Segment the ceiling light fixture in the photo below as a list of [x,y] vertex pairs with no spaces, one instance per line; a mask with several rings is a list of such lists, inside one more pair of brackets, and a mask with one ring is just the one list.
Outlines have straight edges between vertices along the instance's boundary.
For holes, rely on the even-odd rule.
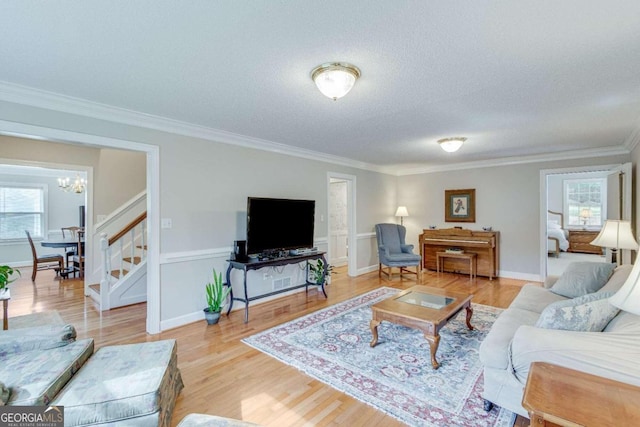
[[463,144],[468,138],[462,137],[454,137],[452,138],[447,138],[441,139],[437,141],[442,149],[447,152],[454,152],[461,148]]
[[353,87],[356,80],[360,77],[361,73],[359,69],[351,64],[340,62],[326,63],[313,69],[311,73],[311,77],[322,94],[334,100],[334,101],[346,95]]
[[69,177],[63,178],[58,178],[58,184],[59,188],[67,192],[71,191],[78,194],[82,193],[86,187],[86,180],[80,177],[78,173],[74,182],[72,183]]

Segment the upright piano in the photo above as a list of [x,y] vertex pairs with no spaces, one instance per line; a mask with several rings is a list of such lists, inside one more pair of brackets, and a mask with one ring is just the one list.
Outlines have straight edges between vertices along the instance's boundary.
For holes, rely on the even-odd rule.
[[[436,261],[436,253],[455,248],[461,249],[466,253],[475,253],[477,257],[477,275],[492,278],[497,277],[499,269],[499,241],[500,233],[496,231],[479,231],[455,228],[447,229],[425,229],[419,237],[419,244],[423,269],[437,270]],[[444,262],[443,271],[469,274],[469,263],[461,259],[445,258]]]

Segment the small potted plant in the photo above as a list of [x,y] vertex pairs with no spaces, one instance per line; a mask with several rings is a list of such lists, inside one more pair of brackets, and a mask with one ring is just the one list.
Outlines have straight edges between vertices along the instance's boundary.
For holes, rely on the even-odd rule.
[[317,259],[316,263],[309,262],[310,277],[310,281],[318,285],[329,283],[329,275],[330,277],[333,267],[327,263],[326,274],[325,276],[324,261],[321,259]]
[[214,267],[213,272],[213,282],[207,283],[205,290],[206,290],[207,306],[204,310],[206,320],[209,325],[218,323],[220,316],[220,314],[227,297],[231,290],[230,286],[226,288],[223,284],[222,279],[222,273],[217,273]]
[[11,279],[11,277],[15,272],[19,276],[21,275],[20,271],[12,268],[6,265],[2,265],[0,268],[0,293],[3,293],[7,286],[9,284],[15,281],[18,277]]

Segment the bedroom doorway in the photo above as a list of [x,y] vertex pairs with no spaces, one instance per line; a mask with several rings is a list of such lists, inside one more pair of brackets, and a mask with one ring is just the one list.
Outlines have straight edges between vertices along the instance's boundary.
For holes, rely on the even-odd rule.
[[[545,278],[549,275],[560,275],[571,262],[611,262],[611,251],[589,244],[599,232],[603,223],[608,219],[621,219],[630,220],[632,203],[631,182],[631,163],[550,170],[541,170],[541,208],[540,217],[541,277]],[[631,263],[631,256],[629,251],[623,251],[622,263]]]

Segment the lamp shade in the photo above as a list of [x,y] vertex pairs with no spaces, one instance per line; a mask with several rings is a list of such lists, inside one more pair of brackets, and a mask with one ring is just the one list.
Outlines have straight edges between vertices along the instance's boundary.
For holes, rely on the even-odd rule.
[[640,256],[636,261],[627,279],[622,286],[609,300],[610,303],[624,311],[629,312],[636,315],[640,315]]
[[636,250],[638,249],[638,245],[632,233],[630,221],[618,220],[606,220],[605,224],[596,238],[591,243],[592,245],[616,249],[629,249]]
[[395,216],[398,217],[405,217],[409,216],[407,208],[404,206],[399,206],[396,211]]
[[583,208],[582,210],[581,208],[580,215],[578,215],[582,218],[590,218],[591,216],[591,210],[588,208]]
[[336,100],[347,94],[353,87],[356,81],[360,76],[360,70],[355,66],[345,63],[326,63],[317,67],[312,70],[311,76],[320,92],[329,98]]

